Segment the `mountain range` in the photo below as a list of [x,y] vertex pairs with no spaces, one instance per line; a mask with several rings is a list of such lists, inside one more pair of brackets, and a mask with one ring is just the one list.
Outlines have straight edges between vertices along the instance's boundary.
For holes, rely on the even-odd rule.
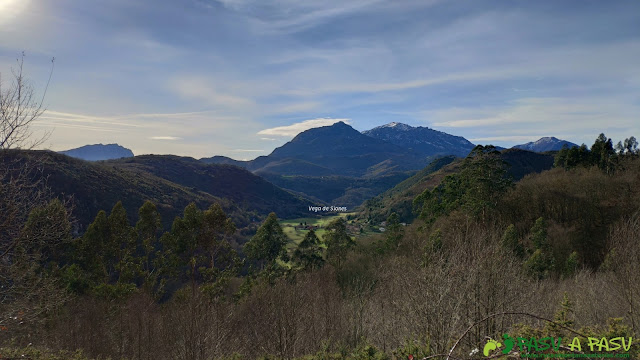
[[271,154],[259,157],[250,161],[238,161],[219,156],[200,159],[207,163],[225,163],[243,167],[257,174],[270,173],[288,176],[331,176],[369,177],[419,169],[427,165],[430,159],[422,153],[361,133],[343,122],[338,122],[332,125],[310,129],[300,133],[289,142],[273,150]]
[[[67,173],[69,179],[56,178],[57,171],[52,170],[53,179],[64,185],[56,191],[70,193],[69,185],[83,189],[82,181],[93,183],[99,178],[112,178],[115,174],[121,177],[108,182],[119,185],[110,190],[109,185],[101,186],[101,199],[115,200],[119,197],[128,197],[126,189],[133,189],[135,201],[140,202],[142,198],[154,198],[163,206],[173,208],[170,217],[189,199],[226,199],[241,212],[254,214],[259,217],[278,207],[278,215],[285,217],[308,215],[302,210],[311,203],[344,206],[351,210],[413,176],[425,176],[425,169],[437,170],[457,157],[465,157],[475,145],[463,138],[421,126],[415,127],[395,122],[360,132],[343,122],[302,131],[290,141],[272,151],[269,155],[246,161],[239,161],[224,156],[196,159],[174,156],[134,156],[130,150],[116,144],[85,146],[60,153],[88,160],[105,160],[94,167],[66,161],[68,166],[91,172],[107,172],[90,180],[71,168]],[[531,172],[550,167],[549,159],[545,157],[543,162],[527,151],[504,151],[503,157],[512,164],[512,175],[517,178]],[[540,152],[555,150],[572,143],[554,138],[543,138],[535,142],[515,146],[514,148]],[[167,185],[174,201],[168,201],[157,188],[158,184]],[[82,200],[97,203],[98,195]],[[100,208],[108,208],[114,204],[103,201]],[[131,176],[139,176],[141,180],[131,184]],[[90,194],[93,185],[79,192]],[[432,161],[444,156],[446,160]],[[96,210],[90,207],[88,213]]]

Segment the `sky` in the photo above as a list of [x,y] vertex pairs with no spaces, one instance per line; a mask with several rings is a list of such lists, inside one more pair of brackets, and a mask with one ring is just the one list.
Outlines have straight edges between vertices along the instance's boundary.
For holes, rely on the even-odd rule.
[[640,138],[640,1],[575,1],[321,0],[0,0],[0,72],[5,87],[21,53],[25,51],[24,72],[33,88],[41,95],[53,70],[44,102],[47,110],[33,127],[36,134],[52,131],[44,147],[58,151],[96,143],[117,143],[139,154],[175,154],[199,158],[220,155],[244,160],[267,154],[305,129],[345,121],[361,132],[393,121],[431,128],[464,137],[474,143],[508,147],[549,135],[590,146],[601,131],[616,142],[632,135]]

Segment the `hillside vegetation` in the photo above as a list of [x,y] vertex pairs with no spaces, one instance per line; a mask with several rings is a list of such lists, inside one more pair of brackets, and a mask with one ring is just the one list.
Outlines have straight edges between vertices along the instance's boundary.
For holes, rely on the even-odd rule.
[[[286,236],[275,213],[270,213],[249,241],[241,247],[233,247],[234,222],[218,204],[203,209],[194,204],[187,205],[168,231],[161,231],[157,209],[150,201],[138,209],[139,222],[129,223],[124,205],[118,204],[109,212],[100,212],[83,237],[71,236],[65,207],[55,201],[32,212],[21,233],[23,239],[39,238],[45,229],[58,229],[55,242],[29,243],[16,252],[13,282],[20,285],[38,277],[48,292],[20,293],[18,285],[10,302],[3,304],[3,344],[11,354],[29,354],[29,346],[52,352],[81,350],[88,358],[210,359],[214,358],[395,359],[441,357],[481,359],[487,339],[501,339],[504,333],[514,338],[583,338],[636,338],[640,331],[640,161],[637,150],[617,151],[603,134],[590,149],[556,154],[556,168],[527,175],[515,182],[501,153],[490,146],[477,146],[464,160],[453,162],[425,176],[427,185],[412,200],[419,217],[404,227],[398,214],[388,215],[384,233],[354,240],[342,216],[324,225],[321,237],[310,229],[295,246]],[[532,350],[540,354],[573,352],[569,347],[540,349],[515,346],[502,358],[514,358]],[[415,178],[399,186],[403,195],[422,181]],[[607,347],[592,351],[585,346],[574,354],[607,353]],[[635,359],[640,352],[636,341],[625,352]]]
[[[190,158],[150,155],[100,162],[88,162],[52,152],[35,151],[31,152],[14,151],[1,153],[3,163],[33,161],[37,158],[40,163],[38,171],[33,171],[31,175],[34,179],[44,179],[52,195],[61,198],[72,198],[73,215],[77,220],[78,231],[83,232],[99,211],[112,208],[119,200],[129,209],[137,209],[147,200],[154,203],[165,221],[164,226],[168,229],[171,220],[192,202],[203,208],[217,202],[230,214],[239,227],[246,227],[253,221],[264,217],[274,209],[278,209],[282,217],[291,218],[307,215],[309,202],[298,196],[293,195],[242,169],[227,165],[205,164]],[[128,219],[132,222],[138,219],[133,212]]]

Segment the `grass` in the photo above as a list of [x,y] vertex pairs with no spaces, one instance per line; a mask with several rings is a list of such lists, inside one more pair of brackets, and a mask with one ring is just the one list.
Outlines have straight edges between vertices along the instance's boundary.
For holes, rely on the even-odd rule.
[[[280,221],[280,224],[284,232],[291,241],[288,245],[288,249],[294,249],[302,240],[309,230],[296,230],[295,226],[306,222],[307,225],[319,226],[319,229],[315,230],[316,234],[321,240],[325,232],[324,227],[337,218],[346,218],[350,215],[355,218],[356,212],[346,212],[344,213],[340,213],[336,215],[317,217],[307,217]],[[363,236],[370,235],[369,231],[356,236]],[[347,222],[349,223],[353,220],[349,220]]]

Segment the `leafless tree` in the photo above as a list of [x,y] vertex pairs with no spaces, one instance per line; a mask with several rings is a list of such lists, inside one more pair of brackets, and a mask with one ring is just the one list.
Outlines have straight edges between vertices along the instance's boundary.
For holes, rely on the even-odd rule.
[[52,66],[49,77],[41,98],[39,100],[33,86],[25,79],[23,71],[25,54],[23,52],[21,58],[17,60],[17,68],[11,70],[13,79],[8,87],[4,87],[2,73],[0,73],[0,149],[4,150],[17,148],[24,149],[32,149],[42,144],[49,137],[48,133],[38,137],[33,137],[32,125],[46,110],[43,105],[44,101],[53,72],[54,59],[52,59]]
[[[32,303],[36,294],[51,290],[50,284],[45,284],[40,281],[33,281],[32,272],[26,273],[29,269],[33,270],[33,251],[41,246],[42,241],[48,241],[57,233],[46,229],[32,229],[30,234],[25,234],[25,224],[32,210],[38,208],[43,209],[49,199],[41,172],[42,161],[36,153],[26,153],[21,151],[32,149],[42,144],[48,137],[47,133],[41,136],[33,136],[32,125],[45,111],[43,103],[53,70],[53,63],[42,97],[38,97],[34,88],[24,77],[24,53],[17,61],[17,68],[11,70],[12,80],[6,87],[0,72],[0,310],[0,326],[6,324],[8,320],[25,320],[34,313],[27,303]],[[42,226],[55,226],[50,223]],[[65,222],[67,213],[65,209]]]

